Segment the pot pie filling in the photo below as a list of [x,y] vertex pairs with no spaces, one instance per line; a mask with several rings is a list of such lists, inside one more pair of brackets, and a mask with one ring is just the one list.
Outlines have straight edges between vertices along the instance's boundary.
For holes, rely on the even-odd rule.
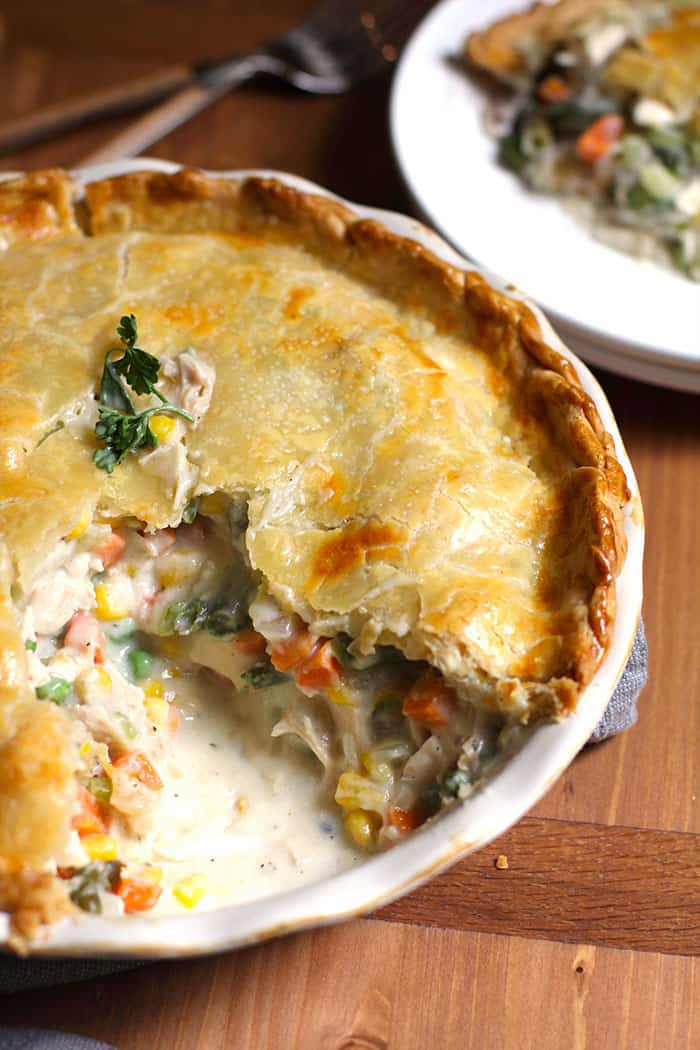
[[[336,203],[265,180],[228,181],[185,171],[173,176],[139,173],[87,186],[88,234],[77,224],[70,180],[62,173],[39,173],[0,187],[5,251],[0,253],[0,383],[5,408],[0,434],[0,902],[12,913],[17,945],[74,906],[94,914],[215,906],[323,878],[399,841],[472,793],[523,740],[529,724],[570,713],[606,651],[614,615],[615,578],[626,552],[621,513],[629,494],[612,442],[570,364],[548,347],[529,308]],[[157,383],[141,387],[111,348],[130,318]],[[105,388],[105,361],[115,370]]]
[[[189,909],[208,896],[261,894],[353,864],[358,853],[390,845],[458,798],[467,798],[506,742],[512,747],[518,730],[506,729],[504,719],[459,703],[456,693],[427,663],[406,660],[395,648],[379,647],[370,657],[354,652],[350,637],[314,638],[298,615],[285,613],[251,569],[245,551],[246,506],[215,492],[193,500],[181,525],[148,533],[139,522],[78,525],[41,564],[21,617],[31,684],[38,699],[58,705],[70,720],[77,753],[77,798],[69,842],[56,861],[58,874],[69,883],[73,902],[91,913],[151,910],[165,896]],[[292,765],[292,791],[253,783],[245,761],[236,763],[236,747],[242,745],[253,765]],[[191,765],[212,766],[210,752],[226,747],[225,785],[210,770],[193,786]],[[272,828],[265,812],[269,792],[279,796]],[[221,846],[232,855],[222,872]],[[278,810],[293,805],[285,820]]]

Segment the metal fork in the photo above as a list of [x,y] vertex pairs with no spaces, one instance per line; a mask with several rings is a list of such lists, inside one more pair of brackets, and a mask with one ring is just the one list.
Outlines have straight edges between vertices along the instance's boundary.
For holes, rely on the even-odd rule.
[[137,155],[235,87],[258,76],[270,76],[283,81],[302,91],[317,94],[343,93],[361,81],[390,67],[416,24],[431,5],[430,0],[324,0],[307,19],[279,39],[252,51],[201,64],[193,68],[192,83],[140,119],[83,159],[83,165]]

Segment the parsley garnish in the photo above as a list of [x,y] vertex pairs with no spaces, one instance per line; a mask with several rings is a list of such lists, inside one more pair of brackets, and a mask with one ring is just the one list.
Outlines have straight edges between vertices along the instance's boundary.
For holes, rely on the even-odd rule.
[[[168,414],[178,416],[193,424],[194,420],[189,413],[170,403],[156,387],[160,366],[159,359],[136,345],[138,337],[136,320],[133,314],[123,316],[117,329],[122,345],[106,352],[99,396],[99,418],[95,428],[96,436],[105,443],[104,447],[96,450],[93,459],[97,467],[111,473],[130,453],[142,448],[155,448],[159,442],[149,426],[149,419],[156,414]],[[137,394],[155,396],[162,403],[137,413],[123,381]],[[123,355],[116,360],[111,356],[118,353]]]

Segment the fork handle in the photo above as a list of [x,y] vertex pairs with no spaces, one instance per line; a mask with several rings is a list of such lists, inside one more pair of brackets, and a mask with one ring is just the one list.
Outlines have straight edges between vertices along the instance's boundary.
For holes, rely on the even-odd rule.
[[22,149],[40,141],[45,140],[102,117],[119,115],[156,102],[189,83],[193,76],[192,70],[185,65],[170,67],[126,83],[97,92],[53,104],[39,111],[3,123],[0,127],[0,153]]
[[233,88],[256,75],[262,68],[258,55],[240,55],[229,61],[198,82],[193,83],[151,110],[124,130],[111,138],[101,147],[85,156],[80,163],[86,165],[136,156],[217,100]]

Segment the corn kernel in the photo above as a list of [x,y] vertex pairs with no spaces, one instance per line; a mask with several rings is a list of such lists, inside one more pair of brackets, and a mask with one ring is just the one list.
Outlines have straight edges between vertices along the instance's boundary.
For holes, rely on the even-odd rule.
[[101,620],[119,620],[128,617],[130,611],[125,601],[111,585],[107,583],[102,583],[95,586],[96,614]]
[[164,689],[163,682],[158,679],[153,679],[143,683],[142,687],[146,697],[156,699],[162,699],[164,696]]
[[331,702],[341,706],[354,706],[355,700],[353,694],[348,690],[340,686],[336,687],[332,686],[327,689],[327,695]]
[[242,815],[246,813],[250,808],[250,804],[248,798],[242,795],[236,802],[235,806],[237,811]]
[[92,747],[91,741],[87,740],[80,745],[79,752],[80,756],[83,758],[87,757],[90,754]]
[[207,892],[208,886],[208,879],[204,874],[194,873],[181,879],[174,885],[172,890],[173,894],[185,908],[190,909],[194,908]]
[[98,685],[105,690],[111,690],[112,686],[112,679],[108,672],[100,667],[96,667],[94,671],[95,680]]
[[345,818],[344,823],[345,830],[350,839],[360,848],[366,850],[372,849],[375,844],[379,821],[376,815],[360,809],[354,809],[349,812]]
[[335,801],[344,808],[381,811],[385,802],[385,795],[384,790],[370,779],[356,772],[346,771],[339,778],[335,795]]
[[220,492],[207,493],[200,496],[199,507],[199,512],[205,515],[211,515],[219,513],[224,513],[228,504],[228,500],[224,493]]
[[77,539],[83,536],[91,522],[91,513],[89,509],[85,509],[82,513],[76,525],[66,534],[65,539],[68,540],[72,540]]
[[175,427],[175,420],[167,415],[161,414],[157,414],[152,416],[149,422],[149,428],[159,442],[166,442],[170,437]]
[[81,672],[76,678],[74,684],[75,693],[82,699],[87,700],[97,691],[104,693],[112,690],[112,677],[102,668],[95,667]]
[[81,844],[92,861],[106,861],[113,860],[117,857],[118,849],[117,843],[113,836],[102,834],[91,834],[81,838]]
[[147,696],[144,702],[145,709],[150,720],[158,729],[163,730],[167,729],[170,706],[164,698],[155,696]]
[[361,756],[361,761],[362,765],[371,778],[377,782],[387,783],[395,779],[391,765],[387,762],[382,760],[370,750]]

